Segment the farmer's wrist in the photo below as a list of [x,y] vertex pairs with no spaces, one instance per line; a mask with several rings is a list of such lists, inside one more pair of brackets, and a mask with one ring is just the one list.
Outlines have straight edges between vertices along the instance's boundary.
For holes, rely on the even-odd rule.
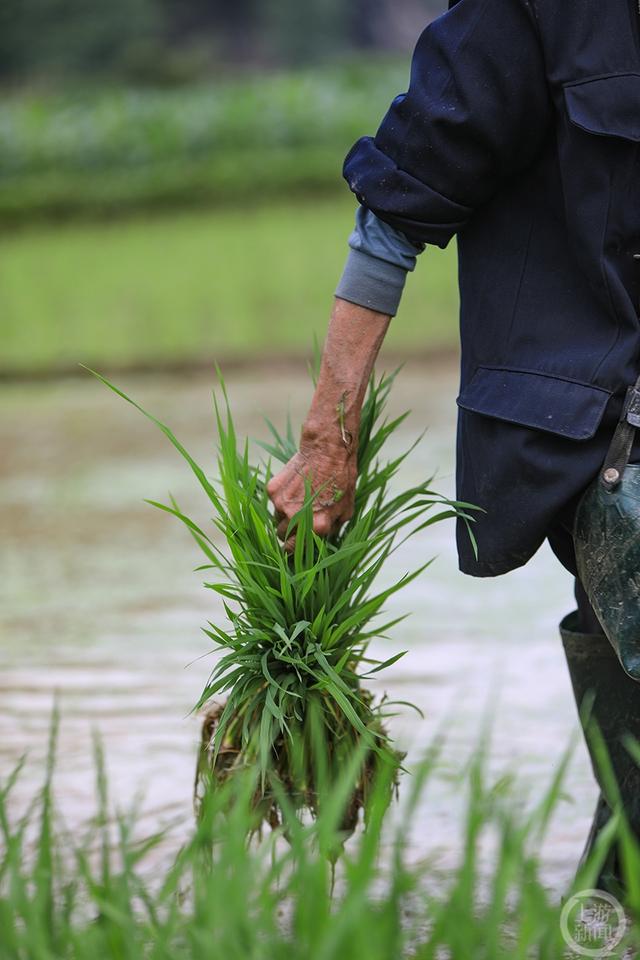
[[308,447],[333,455],[349,455],[355,447],[354,438],[356,439],[359,428],[359,417],[350,417],[342,422],[338,411],[339,403],[327,402],[310,411],[303,425],[301,433],[301,449]]
[[333,357],[325,358],[319,380],[305,422],[310,433],[320,431],[332,437],[336,434],[341,437],[344,432],[348,431],[355,435],[359,428],[362,408],[369,374],[358,365],[351,369],[345,369],[344,359],[339,360],[342,368],[339,376]]

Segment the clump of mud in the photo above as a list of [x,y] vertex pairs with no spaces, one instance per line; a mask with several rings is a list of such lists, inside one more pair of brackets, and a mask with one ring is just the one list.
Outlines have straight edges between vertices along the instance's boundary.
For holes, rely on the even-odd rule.
[[[255,831],[267,826],[274,830],[285,825],[285,816],[279,796],[283,793],[298,816],[310,815],[315,821],[322,807],[322,792],[316,783],[319,766],[325,771],[325,791],[340,779],[350,758],[359,753],[363,759],[354,772],[353,785],[342,814],[339,830],[345,840],[352,835],[358,824],[362,812],[366,822],[367,806],[375,780],[383,764],[392,764],[388,801],[397,793],[401,764],[405,754],[392,748],[388,734],[381,720],[371,710],[372,694],[362,689],[360,697],[374,721],[370,725],[372,746],[366,745],[351,725],[345,722],[343,731],[338,731],[327,744],[320,764],[302,728],[297,739],[298,749],[292,754],[290,737],[283,735],[273,744],[269,772],[263,783],[258,777],[253,799],[253,806],[256,812]],[[256,764],[256,758],[242,741],[243,719],[238,717],[228,722],[224,736],[216,751],[214,744],[225,702],[213,704],[204,716],[194,786],[194,809],[199,817],[205,792],[226,783],[235,775]],[[273,790],[274,779],[278,782],[279,790]]]

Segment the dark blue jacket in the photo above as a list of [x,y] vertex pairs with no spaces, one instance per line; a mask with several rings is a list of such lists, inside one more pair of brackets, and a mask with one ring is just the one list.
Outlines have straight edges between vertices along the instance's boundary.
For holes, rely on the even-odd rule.
[[460,0],[421,34],[413,58],[409,91],[395,98],[375,137],[358,140],[345,159],[344,175],[359,201],[410,238],[443,247],[458,235],[462,354],[458,438],[458,496],[488,511],[476,524],[480,555],[476,563],[464,531],[458,537],[461,570],[479,576],[498,575],[526,562],[542,542],[559,511],[575,499],[598,471],[620,410],[621,395],[640,370],[639,282],[640,224],[640,70],[638,0]]

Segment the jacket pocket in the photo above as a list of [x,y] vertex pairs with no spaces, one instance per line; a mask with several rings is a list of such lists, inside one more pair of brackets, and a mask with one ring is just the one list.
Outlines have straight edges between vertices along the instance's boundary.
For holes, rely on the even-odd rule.
[[599,387],[545,373],[495,367],[480,366],[470,381],[462,390],[456,402],[465,410],[576,440],[585,440],[594,436],[612,392]]
[[569,119],[576,126],[586,131],[597,135],[622,138],[633,141],[640,141],[640,72],[597,76],[567,83],[563,88],[566,108]]

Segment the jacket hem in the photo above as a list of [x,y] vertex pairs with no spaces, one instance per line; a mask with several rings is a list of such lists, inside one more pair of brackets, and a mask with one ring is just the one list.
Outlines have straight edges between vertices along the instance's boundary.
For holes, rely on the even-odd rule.
[[477,561],[459,557],[458,568],[463,574],[477,578],[489,578],[503,575],[523,566],[530,560],[537,551],[538,548],[524,554],[515,554],[509,557],[488,561]]

